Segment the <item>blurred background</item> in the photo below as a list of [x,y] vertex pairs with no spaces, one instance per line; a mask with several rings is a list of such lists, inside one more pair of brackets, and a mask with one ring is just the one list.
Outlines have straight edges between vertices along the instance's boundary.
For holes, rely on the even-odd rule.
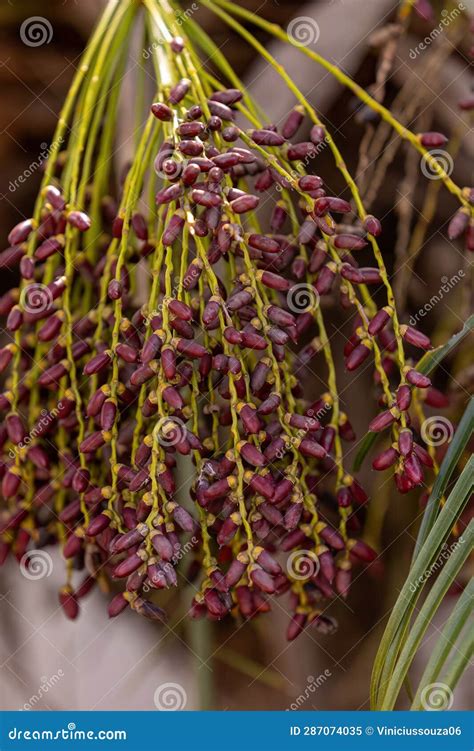
[[[360,476],[373,499],[365,521],[365,539],[383,554],[373,565],[356,571],[354,585],[347,601],[336,600],[327,611],[340,623],[337,634],[330,636],[309,629],[290,645],[284,639],[288,618],[284,601],[276,600],[270,615],[247,624],[190,622],[183,618],[193,593],[185,590],[168,627],[151,624],[130,612],[111,622],[106,615],[107,596],[96,591],[86,600],[79,621],[68,622],[56,608],[62,565],[56,552],[50,574],[40,582],[27,581],[11,562],[0,570],[0,611],[3,621],[0,641],[1,709],[155,709],[159,691],[176,691],[186,709],[367,709],[371,665],[389,612],[407,572],[420,509],[417,494],[395,497],[391,485],[370,471],[370,460],[366,460]],[[391,0],[325,0],[303,4],[293,0],[247,0],[238,3],[285,27],[296,18],[316,21],[319,33],[313,47],[387,105],[413,132],[439,130],[451,136],[446,152],[453,158],[453,179],[461,186],[472,183],[473,137],[457,102],[470,93],[468,24],[465,14],[457,15],[420,50],[420,43],[456,5],[433,3],[434,13],[415,13],[405,22],[399,17],[399,4]],[[397,293],[404,323],[437,292],[443,282],[465,268],[464,255],[446,238],[445,225],[458,206],[438,182],[421,176],[419,155],[402,144],[326,72],[294,49],[275,43],[258,30],[252,29],[283,65],[331,128],[350,170],[355,175],[368,209],[383,221],[383,253]],[[4,245],[10,227],[30,214],[58,114],[103,0],[48,0],[43,2],[3,0],[0,9],[0,90],[3,96],[0,111],[0,231]],[[254,52],[197,2],[186,4],[205,27],[273,122],[277,122],[295,103],[264,64],[255,60]],[[468,284],[458,284],[424,318],[424,329],[437,344],[459,329],[472,302]],[[450,386],[453,420],[459,415],[473,380],[462,353],[452,358],[437,376],[443,385],[456,373],[455,385]],[[360,439],[370,418],[359,380],[356,394],[350,387],[341,364],[342,406],[348,413]],[[51,23],[52,39],[39,46],[26,46],[19,35],[23,20],[40,15]],[[318,171],[334,195],[346,195],[328,149],[318,155]],[[339,354],[350,331],[350,324],[341,308],[327,309],[330,333],[339,331]],[[306,374],[305,390],[318,396],[322,387],[317,363],[314,372]],[[454,708],[467,708],[469,701],[467,680],[456,691]],[[424,643],[427,653],[438,626],[434,622]],[[123,108],[123,128],[131,115]],[[367,394],[374,388],[367,375]],[[8,281],[0,279],[0,295]]]

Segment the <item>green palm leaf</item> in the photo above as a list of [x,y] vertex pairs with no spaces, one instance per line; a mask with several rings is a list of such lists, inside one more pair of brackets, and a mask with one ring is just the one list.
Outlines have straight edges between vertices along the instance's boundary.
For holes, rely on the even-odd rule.
[[[447,542],[454,525],[472,494],[474,483],[474,457],[468,461],[440,510],[440,502],[460,457],[467,446],[473,431],[474,402],[470,402],[442,464],[425,511],[410,570],[388,621],[374,664],[371,689],[371,702],[374,709],[393,709],[427,630],[442,603],[449,588],[460,572],[474,546],[474,522],[472,522],[460,538],[449,547]],[[412,708],[419,708],[426,705],[426,688],[432,685],[445,691],[449,701],[452,697],[452,690],[472,655],[472,640],[460,638],[472,610],[473,586],[468,586],[456,604],[437,641],[416,692]],[[438,569],[442,569],[423,604],[418,603],[429,579]],[[444,690],[439,688],[440,684],[432,683],[439,676],[452,652],[456,652],[445,676]],[[445,563],[443,558],[447,549],[449,554]]]

